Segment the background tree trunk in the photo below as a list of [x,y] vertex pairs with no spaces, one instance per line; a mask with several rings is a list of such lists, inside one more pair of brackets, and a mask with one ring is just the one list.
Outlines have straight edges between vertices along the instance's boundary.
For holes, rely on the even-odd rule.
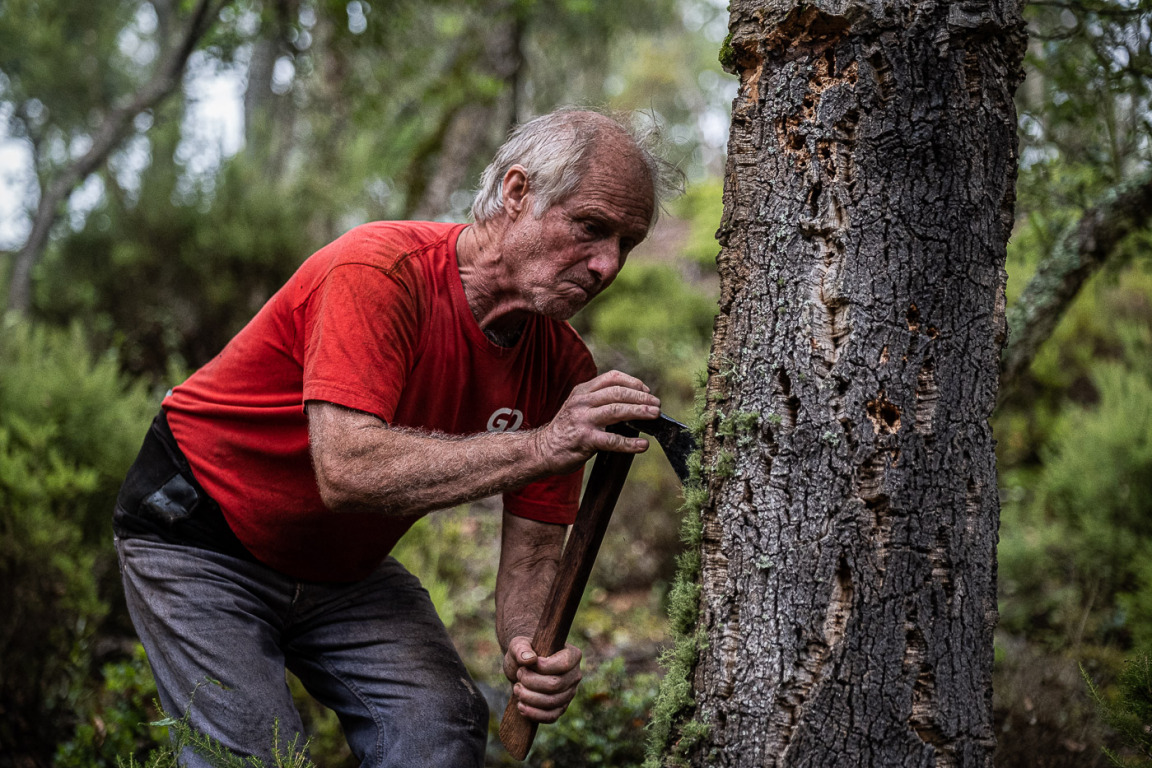
[[[93,133],[90,148],[82,156],[66,165],[47,186],[43,186],[29,236],[15,256],[9,285],[7,310],[26,315],[30,307],[32,271],[46,248],[52,228],[64,204],[75,189],[91,174],[98,170],[129,133],[133,119],[142,112],[156,107],[179,87],[188,60],[221,11],[231,0],[197,0],[177,38],[165,50],[150,80],[121,104],[109,110]],[[156,5],[162,29],[170,23],[165,4]]]
[[994,743],[991,700],[998,499],[990,416],[996,401],[998,360],[1004,340],[1005,245],[1012,226],[1016,156],[1014,94],[1026,41],[1018,4],[1009,0],[945,4],[849,0],[811,4],[734,0],[722,62],[742,80],[733,108],[720,253],[722,293],[710,364],[704,461],[708,495],[703,511],[701,645],[695,674],[695,712],[683,715],[677,749],[698,766],[990,766]]

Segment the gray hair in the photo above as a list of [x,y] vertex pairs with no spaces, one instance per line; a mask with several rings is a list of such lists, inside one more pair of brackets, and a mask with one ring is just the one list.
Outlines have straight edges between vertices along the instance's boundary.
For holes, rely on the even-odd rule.
[[684,174],[654,152],[660,138],[654,119],[644,128],[634,128],[624,118],[587,109],[568,107],[534,119],[515,128],[484,172],[471,209],[476,222],[485,222],[498,216],[503,210],[502,186],[504,177],[512,166],[518,164],[525,168],[530,186],[536,198],[532,214],[538,219],[551,206],[562,201],[575,191],[587,169],[590,150],[605,131],[613,131],[613,124],[637,149],[650,176],[655,197],[651,225],[655,225],[662,203],[684,191]]

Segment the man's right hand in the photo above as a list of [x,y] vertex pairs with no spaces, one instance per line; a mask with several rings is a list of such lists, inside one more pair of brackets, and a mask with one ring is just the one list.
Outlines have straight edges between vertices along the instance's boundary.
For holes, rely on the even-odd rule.
[[633,419],[648,420],[660,416],[660,401],[641,380],[618,371],[610,371],[574,388],[552,421],[535,433],[539,454],[552,474],[563,474],[574,471],[582,465],[598,450],[641,454],[650,444],[643,438],[629,438],[605,430],[610,425]]

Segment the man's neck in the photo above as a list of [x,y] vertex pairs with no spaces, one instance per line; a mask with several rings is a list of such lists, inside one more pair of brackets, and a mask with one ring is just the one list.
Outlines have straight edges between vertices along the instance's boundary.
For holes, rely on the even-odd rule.
[[514,346],[525,326],[527,319],[523,311],[501,311],[502,298],[501,267],[499,241],[502,227],[499,221],[474,224],[464,229],[458,238],[456,247],[458,268],[466,299],[474,318],[485,334],[494,344],[506,347]]

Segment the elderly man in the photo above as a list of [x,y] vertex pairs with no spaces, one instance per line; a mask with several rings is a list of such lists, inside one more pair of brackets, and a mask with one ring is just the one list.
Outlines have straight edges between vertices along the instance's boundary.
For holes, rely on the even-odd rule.
[[543,659],[529,644],[557,565],[565,530],[576,514],[582,465],[596,450],[642,452],[648,442],[606,432],[613,422],[657,417],[660,403],[641,381],[615,371],[598,376],[589,352],[565,321],[614,280],[631,249],[646,237],[670,175],[667,167],[618,122],[596,113],[568,109],[517,128],[484,175],[470,225],[382,221],[358,227],[313,255],[219,355],[168,396],[121,491],[114,518],[128,608],[149,656],[164,706],[238,754],[268,755],[277,723],[284,742],[302,728],[283,677],[291,669],[315,697],[338,713],[351,748],[365,766],[481,766],[489,714],[423,588],[388,552],[424,513],[503,493],[504,512],[495,628],[505,654],[503,666],[527,718],[550,723],[564,712],[579,682],[580,651],[573,646]]

